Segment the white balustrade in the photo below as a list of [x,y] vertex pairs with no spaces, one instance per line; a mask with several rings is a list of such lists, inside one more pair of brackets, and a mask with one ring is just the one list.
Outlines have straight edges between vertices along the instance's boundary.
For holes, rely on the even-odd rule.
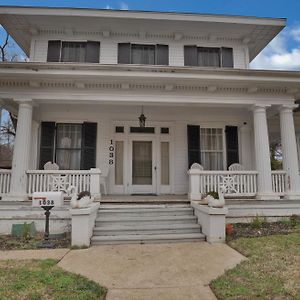
[[[190,194],[205,194],[213,191],[217,192],[220,185],[224,186],[226,189],[226,196],[235,197],[244,196],[248,197],[252,197],[256,195],[257,191],[257,171],[208,171],[190,170],[188,173],[190,177],[194,177],[192,178],[198,177],[198,183],[199,190],[195,191]],[[193,190],[193,187],[190,181],[190,189]]]
[[0,169],[0,195],[3,195],[9,193],[11,180],[11,170]]
[[98,169],[93,169],[89,170],[28,170],[27,173],[28,180],[27,183],[27,191],[30,196],[33,192],[56,191],[66,191],[70,185],[77,187],[77,192],[84,191],[90,191],[92,195],[100,196],[100,177],[101,171]]
[[[257,181],[258,171],[205,171],[192,169],[188,171],[189,177],[189,198],[193,200],[198,200],[203,195],[213,191],[217,192],[220,185],[224,186],[226,190],[225,196],[233,198],[236,197],[255,197],[258,191]],[[272,188],[274,193],[278,196],[284,196],[286,192],[286,171],[272,171]]]
[[272,184],[273,192],[280,196],[284,196],[286,191],[286,172],[284,171],[273,171],[271,172],[272,176]]

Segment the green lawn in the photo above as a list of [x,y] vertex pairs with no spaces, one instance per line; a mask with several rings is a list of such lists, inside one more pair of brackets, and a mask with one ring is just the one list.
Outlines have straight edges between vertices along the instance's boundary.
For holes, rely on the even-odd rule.
[[47,259],[49,260],[26,260],[20,261],[14,260],[0,261],[0,300],[22,299],[31,300],[45,299],[70,300],[74,299],[79,300],[94,299],[101,300],[105,299],[106,289],[101,287],[96,283],[87,279],[82,276],[67,272],[61,269],[57,265],[57,261]]
[[224,275],[211,282],[211,287],[218,299],[272,299],[276,300],[295,299],[300,299],[300,232],[299,231],[286,235],[277,235],[253,238],[241,238],[229,242],[229,245],[246,256],[248,260],[243,262],[233,269],[226,271]]

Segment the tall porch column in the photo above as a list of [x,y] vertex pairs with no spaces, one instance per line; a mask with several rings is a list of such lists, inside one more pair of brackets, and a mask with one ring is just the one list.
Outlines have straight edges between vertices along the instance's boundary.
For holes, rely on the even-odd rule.
[[11,180],[10,193],[2,199],[6,200],[18,201],[27,199],[26,188],[26,172],[28,168],[29,162],[30,152],[31,138],[32,116],[32,99],[23,99],[21,100],[14,100],[19,102],[18,116],[17,129],[15,138],[14,147],[12,166],[12,175]]
[[255,158],[256,164],[256,169],[258,172],[258,191],[257,198],[261,200],[272,200],[279,198],[273,193],[272,186],[271,167],[269,146],[268,127],[267,128],[266,106],[260,105],[256,105],[253,107],[254,129]]
[[293,111],[294,105],[288,106],[283,105],[280,109],[280,121],[281,137],[283,160],[283,168],[287,174],[287,193],[285,197],[288,199],[300,199],[300,185],[299,168],[297,150],[295,130],[293,116]]

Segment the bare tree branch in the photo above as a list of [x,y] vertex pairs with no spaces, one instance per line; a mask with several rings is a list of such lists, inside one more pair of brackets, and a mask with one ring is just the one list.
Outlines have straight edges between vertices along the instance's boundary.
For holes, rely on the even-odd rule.
[[6,32],[6,37],[4,42],[1,46],[0,44],[1,61],[7,61],[6,53],[6,49],[8,46],[10,35],[7,33]]

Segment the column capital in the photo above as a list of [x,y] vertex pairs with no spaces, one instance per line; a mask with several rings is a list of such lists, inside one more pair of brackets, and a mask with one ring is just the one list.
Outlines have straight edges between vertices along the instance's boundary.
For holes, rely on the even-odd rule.
[[271,105],[267,104],[254,104],[253,106],[252,104],[251,110],[254,112],[265,112],[267,108],[271,107]]
[[14,101],[19,104],[28,104],[33,105],[34,103],[32,98],[26,97],[21,97],[19,98],[14,98]]
[[279,112],[281,112],[292,113],[294,109],[298,108],[300,106],[297,104],[282,104],[284,105],[280,105],[279,108]]

